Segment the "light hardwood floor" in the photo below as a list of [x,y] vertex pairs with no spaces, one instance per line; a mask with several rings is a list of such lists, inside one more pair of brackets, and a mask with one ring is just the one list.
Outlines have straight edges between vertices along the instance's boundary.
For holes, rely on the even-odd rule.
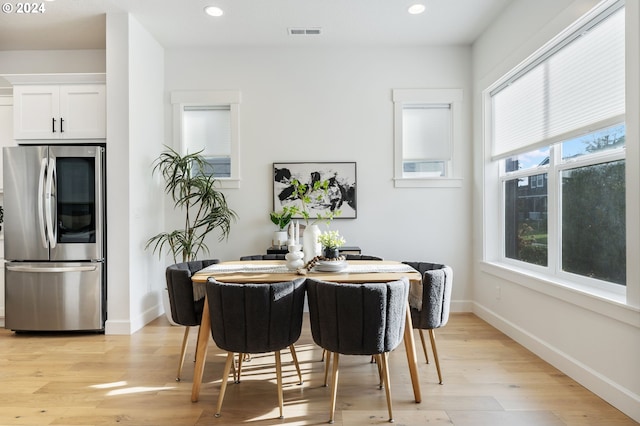
[[[330,389],[322,387],[323,373],[320,349],[313,344],[306,317],[301,340],[295,345],[305,380],[303,386],[298,384],[288,351],[283,352],[285,420],[278,420],[277,401],[273,355],[258,355],[244,365],[242,384],[229,384],[220,419],[213,417],[225,355],[211,342],[199,403],[190,403],[196,328],[193,329],[182,382],[174,381],[183,328],[173,327],[162,316],[131,336],[59,334],[53,335],[16,334],[0,329],[0,425],[235,425],[239,424],[268,425],[276,424],[307,425],[327,424]],[[417,332],[416,337],[423,402],[414,403],[404,350],[401,346],[389,356],[395,425],[517,426],[604,425],[637,425],[634,421],[472,314],[452,314],[449,324],[437,333],[445,385],[438,385],[434,364],[425,364]],[[388,424],[384,391],[378,389],[377,370],[368,357],[342,356],[335,425]]]

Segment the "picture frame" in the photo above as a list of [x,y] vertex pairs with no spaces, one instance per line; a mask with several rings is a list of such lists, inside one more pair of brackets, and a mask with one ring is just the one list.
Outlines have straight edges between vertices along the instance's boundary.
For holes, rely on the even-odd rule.
[[[313,200],[309,206],[311,218],[315,218],[317,214],[324,214],[334,211],[340,210],[341,214],[334,219],[352,219],[357,218],[357,177],[356,162],[273,162],[273,211],[278,211],[287,206],[301,206],[300,201],[294,192],[292,181],[296,179],[303,184],[311,185],[317,181],[329,180],[329,190],[326,197],[320,200]],[[301,219],[303,215],[297,214],[293,219]]]

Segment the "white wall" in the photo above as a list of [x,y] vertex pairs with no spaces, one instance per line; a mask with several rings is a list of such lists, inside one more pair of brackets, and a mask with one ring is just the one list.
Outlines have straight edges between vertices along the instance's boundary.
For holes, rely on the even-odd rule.
[[149,252],[144,250],[144,243],[150,234],[161,227],[164,219],[162,197],[156,182],[152,181],[150,170],[152,161],[160,151],[164,142],[163,103],[163,49],[134,18],[126,14],[108,14],[107,19],[107,91],[108,141],[107,145],[108,243],[108,320],[106,326],[106,334],[129,334],[140,328],[163,312],[161,301],[161,291],[164,287],[163,265]]
[[[593,297],[527,276],[500,269],[482,259],[490,261],[499,230],[493,228],[487,214],[498,201],[492,191],[487,191],[483,173],[494,172],[484,168],[489,157],[488,142],[483,139],[482,91],[598,3],[598,0],[547,0],[539,1],[515,0],[473,46],[474,119],[473,123],[475,182],[473,226],[475,239],[473,258],[474,312],[636,420],[640,419],[640,312],[631,306]],[[638,50],[638,2],[627,2],[627,44],[632,56],[627,62],[627,79],[633,83],[627,85],[627,213],[628,269],[627,273],[628,303],[637,307],[637,296],[640,285],[638,272],[638,228],[640,213],[638,206],[640,157],[638,153]]]
[[130,124],[129,138],[129,218],[131,226],[129,244],[131,311],[132,330],[137,330],[164,312],[162,305],[162,292],[165,287],[164,268],[157,257],[144,249],[146,239],[164,222],[163,206],[162,185],[152,180],[151,165],[162,150],[164,143],[164,48],[131,16],[129,24],[129,36],[130,42],[129,59],[130,71],[129,102]]
[[[104,73],[106,68],[105,61],[105,50],[97,49],[93,50],[51,50],[45,51],[41,50],[15,51],[0,51],[0,75],[9,74],[35,74],[58,73]],[[4,79],[0,76],[0,88],[11,87],[11,85]]]
[[[396,260],[420,260],[447,263],[455,268],[454,309],[467,309],[471,294],[469,283],[471,152],[468,123],[470,123],[470,49],[466,47],[424,48],[255,48],[166,50],[166,90],[240,90],[241,189],[224,190],[230,205],[239,214],[239,220],[233,227],[228,241],[219,244],[216,237],[210,239],[211,257],[234,261],[243,255],[266,253],[275,228],[268,219],[273,207],[272,163],[291,161],[357,161],[358,219],[337,219],[331,226],[344,234],[348,245],[359,245],[365,253]],[[462,188],[393,188],[393,115],[392,88],[462,88],[464,92],[463,146],[456,147],[456,174],[463,179]],[[171,122],[170,109],[165,121]]]

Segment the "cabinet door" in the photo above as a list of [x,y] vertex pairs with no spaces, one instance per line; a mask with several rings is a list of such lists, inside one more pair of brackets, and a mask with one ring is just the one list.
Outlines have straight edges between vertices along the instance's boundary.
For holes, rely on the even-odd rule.
[[2,162],[2,148],[4,147],[16,145],[13,134],[13,99],[9,96],[5,97],[3,95],[0,99],[0,192],[2,192],[3,185]]
[[105,85],[87,85],[76,85],[60,86],[60,98],[61,138],[66,139],[106,138],[106,106]]
[[56,139],[60,137],[59,126],[60,113],[59,110],[59,87],[46,85],[28,86],[15,85],[13,90],[14,98],[14,139]]

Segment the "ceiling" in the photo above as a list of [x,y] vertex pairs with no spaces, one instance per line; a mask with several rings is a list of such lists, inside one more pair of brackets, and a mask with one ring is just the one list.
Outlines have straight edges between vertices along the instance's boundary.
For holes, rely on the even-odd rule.
[[[87,49],[105,49],[106,12],[128,12],[140,23],[166,48],[233,46],[330,46],[351,44],[356,45],[464,45],[472,43],[512,0],[58,0],[42,2],[45,10],[41,13],[16,14],[17,1],[5,0],[3,7],[13,6],[13,11],[0,13],[0,50]],[[288,28],[319,28],[321,35],[289,35]],[[216,18],[204,14],[203,10],[206,5],[220,6],[225,12],[223,16]],[[419,15],[410,15],[406,10],[413,3],[426,4],[426,11]]]

